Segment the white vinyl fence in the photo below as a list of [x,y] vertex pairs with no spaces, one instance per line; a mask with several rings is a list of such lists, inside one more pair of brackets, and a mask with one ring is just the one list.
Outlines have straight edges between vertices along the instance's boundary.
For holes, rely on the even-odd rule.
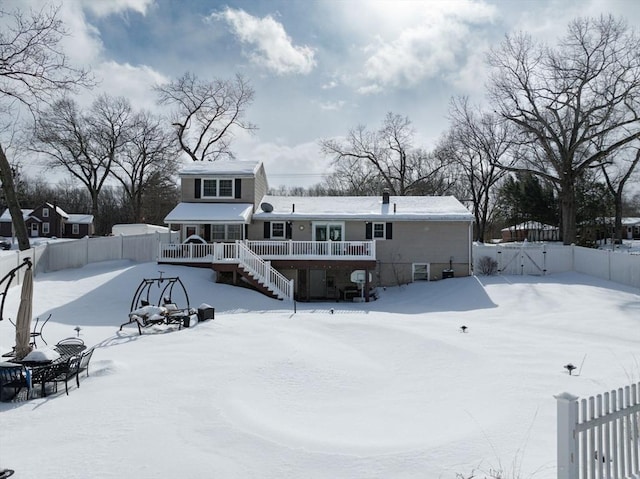
[[557,479],[624,479],[640,477],[640,443],[639,438],[640,394],[640,382],[583,400],[566,393],[556,396],[558,428],[557,435]]
[[640,255],[608,250],[599,250],[574,246],[567,246],[558,244],[536,243],[520,243],[516,244],[492,245],[473,245],[473,253],[474,271],[479,271],[478,264],[482,257],[488,257],[496,261],[499,274],[520,275],[543,275],[573,271],[616,282],[630,286],[640,288]]
[[[90,263],[111,260],[127,259],[138,262],[156,261],[160,243],[168,243],[177,239],[176,234],[164,233],[123,236],[116,236],[54,241],[36,246],[24,251],[11,250],[0,255],[0,279],[23,262],[24,258],[30,258],[34,267],[34,273],[55,271],[65,269],[82,267]],[[23,270],[19,270],[12,285],[22,283]]]

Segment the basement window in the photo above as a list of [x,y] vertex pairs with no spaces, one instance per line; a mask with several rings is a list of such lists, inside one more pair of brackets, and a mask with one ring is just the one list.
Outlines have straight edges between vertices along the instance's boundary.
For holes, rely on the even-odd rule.
[[413,281],[429,281],[430,271],[430,267],[429,263],[414,263],[412,266],[413,275],[412,273]]

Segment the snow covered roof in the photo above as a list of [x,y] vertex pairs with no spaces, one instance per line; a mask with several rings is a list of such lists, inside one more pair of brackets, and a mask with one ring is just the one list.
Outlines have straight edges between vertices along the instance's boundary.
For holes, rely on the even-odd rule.
[[[640,225],[640,218],[638,217],[624,217],[620,219],[622,220],[623,225],[631,226],[636,225]],[[613,218],[612,221],[613,223]]]
[[473,221],[473,216],[454,196],[391,196],[388,204],[383,204],[381,196],[345,196],[311,197],[275,196],[266,195],[261,202],[270,204],[273,208],[270,213],[260,209],[253,215],[254,219],[265,220],[292,220],[299,219],[304,220],[343,219],[420,221],[420,220],[443,221]]
[[164,219],[164,223],[206,222],[243,223],[250,223],[253,205],[245,203],[179,203]]
[[182,176],[222,175],[245,176],[253,176],[259,169],[261,162],[253,161],[246,161],[242,160],[234,161],[194,162],[179,171],[179,175]]
[[52,205],[52,204],[47,202],[45,205],[46,206],[50,208],[55,210],[57,214],[66,219],[69,219],[70,214],[69,216],[64,210],[63,211],[60,207]]
[[554,226],[535,221],[524,222],[519,224],[504,228],[500,231],[505,231],[505,232],[509,231],[522,230],[556,230],[560,229],[556,226]]
[[94,218],[93,215],[87,214],[69,214],[68,213],[67,218],[68,223],[79,224],[89,224],[93,223]]
[[[7,207],[0,217],[0,222],[10,222],[12,221],[9,209]],[[26,220],[33,211],[32,209],[22,209],[23,218]]]

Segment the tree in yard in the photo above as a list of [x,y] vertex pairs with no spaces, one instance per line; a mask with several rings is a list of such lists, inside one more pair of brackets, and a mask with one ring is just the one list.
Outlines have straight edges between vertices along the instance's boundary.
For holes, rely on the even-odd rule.
[[438,148],[450,157],[460,172],[459,179],[463,180],[467,193],[462,199],[470,202],[475,219],[475,240],[484,241],[488,223],[491,219],[497,193],[497,186],[507,172],[497,165],[502,164],[510,165],[509,151],[511,147],[512,125],[503,121],[496,115],[483,112],[470,106],[467,98],[452,99],[449,116],[451,127]]
[[[0,9],[0,89],[0,112],[6,116],[2,120],[4,128],[16,123],[18,109],[23,106],[35,117],[42,104],[48,104],[61,92],[68,91],[80,86],[90,87],[93,83],[87,71],[75,68],[69,64],[67,56],[59,48],[61,38],[67,33],[57,15],[57,8],[45,8],[39,11],[32,11],[27,15],[18,10],[9,12]],[[14,185],[12,169],[2,145],[0,145],[0,179],[20,250],[24,250],[30,247],[27,231]]]
[[[67,98],[58,101],[38,118],[33,144],[30,149],[48,156],[53,167],[65,170],[85,187],[89,193],[92,203],[91,212],[97,219],[99,211],[99,195],[106,181],[110,177],[117,158],[130,140],[129,134],[131,126],[132,110],[128,100],[122,97],[115,98],[102,94],[93,103],[88,112],[82,112],[74,100]],[[107,231],[96,231],[101,234]]]
[[640,148],[637,146],[629,146],[619,151],[614,160],[602,166],[602,173],[609,193],[613,199],[614,207],[614,239],[621,243],[623,235],[622,221],[624,193],[625,187],[633,175],[640,160]]
[[576,218],[578,226],[578,235],[576,239],[576,244],[590,247],[597,246],[597,241],[607,237],[610,224],[610,219],[614,213],[614,199],[603,179],[600,171],[588,169],[579,177],[576,186]]
[[136,223],[143,222],[144,217],[143,206],[144,197],[148,190],[155,186],[172,182],[171,178],[178,168],[178,152],[177,143],[171,132],[166,130],[163,126],[162,120],[148,112],[141,112],[133,117],[128,135],[129,139],[119,155],[115,157],[116,167],[111,169],[113,174],[121,184],[131,209],[131,220]]
[[332,156],[338,170],[353,175],[361,180],[374,181],[388,189],[391,194],[400,196],[422,194],[429,185],[436,185],[441,187],[440,176],[445,165],[442,157],[427,154],[424,150],[413,147],[414,131],[408,118],[395,114],[387,113],[382,126],[377,130],[370,130],[361,125],[349,131],[346,139],[342,140],[333,139],[321,140],[320,145],[324,154]]
[[223,158],[233,158],[230,146],[235,129],[251,131],[257,129],[254,125],[244,119],[246,108],[253,102],[254,92],[249,82],[238,74],[233,80],[215,79],[209,82],[199,80],[194,74],[187,73],[180,78],[165,85],[158,85],[154,88],[158,94],[160,104],[174,107],[172,122],[178,142],[182,151],[193,161],[213,161]]
[[519,172],[514,175],[509,175],[500,187],[498,194],[498,203],[497,208],[500,212],[500,217],[502,221],[510,226],[514,226],[524,222],[537,222],[554,226],[558,224],[559,220],[557,209],[557,202],[552,185],[543,181],[539,177],[527,172]]
[[553,183],[558,191],[561,210],[563,242],[568,245],[576,240],[576,183],[580,175],[590,168],[597,168],[616,151],[635,140],[640,134],[640,41],[634,32],[623,22],[609,16],[596,19],[577,19],[569,24],[568,31],[555,48],[545,46],[522,34],[507,37],[502,44],[489,55],[489,63],[493,68],[489,89],[489,95],[498,113],[515,127],[518,146],[515,165],[500,165],[512,171],[526,171]]

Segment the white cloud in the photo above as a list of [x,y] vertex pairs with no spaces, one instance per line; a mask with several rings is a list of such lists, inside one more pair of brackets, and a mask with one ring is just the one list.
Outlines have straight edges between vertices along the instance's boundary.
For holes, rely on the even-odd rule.
[[346,103],[346,102],[342,100],[337,100],[339,101],[324,101],[326,102],[317,101],[313,102],[315,103],[319,106],[321,110],[330,111],[337,111],[342,109],[342,108]]
[[80,0],[83,7],[91,11],[98,16],[106,16],[117,13],[121,13],[129,11],[133,11],[145,15],[147,10],[154,2],[154,0]]
[[309,74],[316,65],[314,50],[308,46],[297,46],[293,44],[291,39],[287,34],[282,24],[269,15],[263,18],[255,17],[240,9],[226,8],[223,12],[212,14],[210,18],[224,20],[232,29],[241,42],[249,45],[254,48],[247,56],[255,63],[261,65],[278,74]]
[[[478,28],[493,21],[497,11],[496,7],[477,0],[461,0],[454,2],[417,1],[391,2],[382,0],[374,2],[359,2],[349,3],[349,9],[345,13],[345,18],[362,18],[357,27],[362,51],[365,56],[359,72],[352,73],[351,82],[360,93],[380,92],[389,87],[398,88],[410,88],[427,79],[449,75],[466,63],[466,58],[477,50]],[[368,9],[366,19],[361,15],[364,8]]]
[[[122,96],[128,98],[136,109],[156,110],[158,107],[156,103],[156,96],[152,89],[155,84],[161,84],[169,81],[169,79],[147,65],[135,66],[128,64],[120,64],[114,61],[105,61],[94,68],[95,76],[102,81],[99,86],[99,91],[106,93],[112,96]],[[90,98],[95,98],[95,92],[93,92]]]
[[332,80],[327,83],[322,85],[321,88],[326,90],[327,89],[332,89],[338,86],[338,83],[334,80]]
[[317,142],[307,142],[290,145],[286,145],[276,141],[263,141],[258,136],[241,133],[236,137],[232,147],[238,159],[260,160],[264,163],[270,187],[275,188],[282,186],[295,186],[308,187],[321,182],[325,176],[331,172],[331,159],[324,157]]

